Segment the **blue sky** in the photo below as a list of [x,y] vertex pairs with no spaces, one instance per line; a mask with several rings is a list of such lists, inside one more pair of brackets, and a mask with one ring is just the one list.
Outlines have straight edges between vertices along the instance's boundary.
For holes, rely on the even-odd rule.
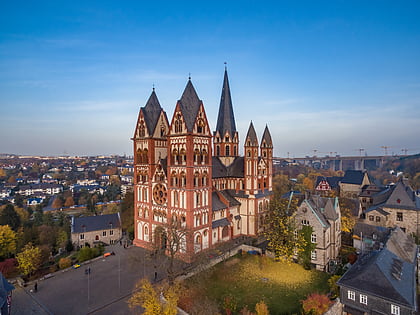
[[62,155],[132,154],[132,138],[139,108],[145,105],[154,84],[159,100],[170,118],[191,73],[192,81],[205,106],[211,127],[215,129],[225,60],[227,64],[237,125],[242,143],[251,119],[260,138],[267,123],[272,134],[276,156],[287,157],[324,154],[360,155],[359,148],[369,155],[385,153],[381,146],[389,146],[388,153],[400,154],[404,148],[410,153],[420,153],[420,2],[415,1],[69,1],[2,1],[0,5],[0,153]]

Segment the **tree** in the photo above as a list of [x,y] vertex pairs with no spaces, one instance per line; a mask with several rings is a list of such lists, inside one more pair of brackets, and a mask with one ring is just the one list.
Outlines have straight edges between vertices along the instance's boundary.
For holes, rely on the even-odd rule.
[[297,199],[286,199],[276,196],[270,203],[268,214],[265,223],[264,235],[269,242],[268,247],[275,255],[276,258],[281,260],[290,262],[297,255],[303,250],[305,243],[301,233],[296,233],[295,223],[292,214],[296,211],[297,205]]
[[62,199],[58,196],[55,196],[53,197],[54,199],[52,203],[52,208],[57,209],[61,208],[63,207],[63,203]]
[[328,279],[328,283],[330,288],[331,297],[334,298],[338,297],[339,295],[339,286],[337,285],[337,281],[339,280],[341,276],[339,275],[334,275]]
[[0,225],[0,257],[7,257],[11,254],[14,254],[16,250],[16,233],[7,225]]
[[74,205],[74,201],[72,196],[68,196],[65,201],[64,206],[65,207],[70,207]]
[[144,308],[144,315],[173,315],[177,314],[177,304],[179,296],[179,290],[177,286],[170,286],[163,290],[164,292],[165,301],[161,301],[159,294],[155,288],[152,285],[148,279],[141,279],[140,282],[136,284],[136,291],[131,297],[128,302],[131,309],[140,306]]
[[304,314],[316,315],[320,315],[325,313],[328,309],[331,303],[331,302],[327,296],[316,293],[311,293],[306,299],[302,301],[303,311],[304,309]]
[[21,222],[20,218],[18,214],[15,210],[13,205],[9,204],[7,204],[4,209],[0,212],[0,225],[9,225],[15,232],[20,226]]
[[16,258],[18,262],[19,268],[24,275],[30,275],[38,269],[40,265],[41,261],[41,251],[38,247],[34,247],[31,242],[30,244],[25,245],[22,252],[16,255]]
[[60,269],[65,269],[70,267],[71,265],[71,259],[67,257],[63,257],[62,259],[61,257],[58,264]]
[[341,216],[341,230],[344,232],[350,233],[356,223],[356,219],[352,214],[351,207],[355,205],[347,198],[340,198],[339,200]]
[[175,258],[177,254],[181,252],[184,248],[186,239],[188,234],[188,230],[183,224],[183,219],[178,217],[174,215],[174,216],[168,219],[167,223],[162,226],[155,227],[153,238],[153,246],[155,250],[155,253],[167,253],[169,259],[167,271],[169,285],[174,285],[175,273]]
[[269,315],[269,311],[267,306],[264,301],[261,301],[257,303],[255,307],[256,315]]

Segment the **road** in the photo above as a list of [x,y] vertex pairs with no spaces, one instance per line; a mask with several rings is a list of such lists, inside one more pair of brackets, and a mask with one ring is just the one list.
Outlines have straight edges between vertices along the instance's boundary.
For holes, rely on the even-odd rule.
[[[38,282],[38,291],[33,293],[33,283],[24,288],[18,288],[13,292],[12,315],[25,314],[55,314],[59,315],[76,314],[139,314],[140,309],[134,310],[129,309],[127,302],[135,287],[136,282],[146,276],[152,281],[156,270],[158,274],[158,280],[167,277],[163,267],[158,265],[150,256],[146,250],[136,247],[130,247],[126,249],[118,244],[106,247],[106,251],[114,251],[115,255],[98,259],[77,269],[72,269],[55,273],[53,277]],[[90,266],[91,273],[87,275],[84,270]]]

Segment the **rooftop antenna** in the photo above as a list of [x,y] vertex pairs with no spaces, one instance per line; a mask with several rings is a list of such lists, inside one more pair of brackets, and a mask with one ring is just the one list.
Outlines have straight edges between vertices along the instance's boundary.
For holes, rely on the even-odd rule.
[[153,82],[152,87],[152,91],[155,91],[155,84]]
[[189,80],[191,80],[191,72],[189,72]]
[[226,71],[227,69],[227,62],[224,62],[225,68]]

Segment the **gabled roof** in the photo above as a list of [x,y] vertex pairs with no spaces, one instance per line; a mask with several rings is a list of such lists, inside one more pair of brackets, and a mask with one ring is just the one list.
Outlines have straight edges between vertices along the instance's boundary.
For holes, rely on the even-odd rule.
[[223,190],[219,192],[228,200],[230,206],[237,206],[242,204],[234,198],[232,194],[231,194],[229,190]]
[[350,184],[360,185],[362,184],[365,173],[365,172],[357,170],[347,170],[345,173],[344,177],[342,178],[341,183]]
[[252,121],[251,121],[247,134],[245,138],[245,146],[248,146],[248,141],[251,141],[250,146],[258,146],[258,141],[257,137]]
[[236,128],[232,102],[229,84],[227,70],[225,69],[223,86],[222,91],[219,109],[216,130],[223,138],[226,132],[230,132],[229,133],[232,138],[237,131]]
[[81,233],[85,232],[98,231],[111,228],[113,229],[121,227],[121,222],[119,213],[114,213],[112,214],[95,216],[83,217],[76,217],[78,218],[73,217],[72,222],[72,233]]
[[[355,290],[382,298],[400,305],[405,305],[415,310],[417,309],[416,296],[416,286],[415,263],[409,262],[397,251],[393,247],[397,242],[399,249],[403,248],[407,239],[402,239],[400,234],[397,230],[395,236],[391,235],[384,249],[380,251],[374,251],[359,258],[355,264],[341,277],[337,283],[339,285],[355,289]],[[415,248],[415,253],[418,253],[412,240],[410,247]],[[407,252],[412,252],[410,248]]]
[[261,142],[261,146],[262,146],[264,141],[265,141],[266,145],[268,148],[272,148],[273,146],[271,135],[269,131],[268,127],[266,124],[264,131]]
[[162,112],[162,108],[160,104],[154,89],[153,90],[145,106],[140,109],[143,113],[146,126],[148,130],[148,135],[152,135],[155,129],[161,112]]
[[420,210],[420,200],[418,197],[408,184],[403,180],[399,180],[394,187],[394,188],[386,201],[386,206],[393,206],[411,209],[416,209]]
[[212,211],[216,211],[224,209],[227,209],[228,207],[220,198],[217,192],[213,191],[212,194]]
[[332,176],[328,177],[324,176],[318,176],[316,180],[315,188],[316,187],[317,187],[321,181],[325,180],[329,185],[331,189],[335,189],[339,187],[339,183],[343,178],[344,177],[336,176]]
[[201,104],[202,106],[202,101],[199,99],[197,94],[190,79],[189,79],[180,100],[178,101],[183,117],[184,117],[187,130],[189,132],[193,131],[194,124]]

